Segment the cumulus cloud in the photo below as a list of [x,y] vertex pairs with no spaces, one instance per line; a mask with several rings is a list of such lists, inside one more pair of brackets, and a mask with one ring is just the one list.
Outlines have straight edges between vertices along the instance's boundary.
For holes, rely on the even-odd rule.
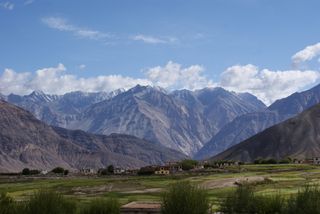
[[193,65],[189,67],[183,68],[180,64],[170,61],[163,67],[159,66],[148,69],[145,73],[147,78],[155,85],[169,90],[180,89],[188,89],[193,90],[205,87],[211,87],[215,85],[212,80],[210,80],[202,74],[204,68],[199,65]]
[[187,67],[182,67],[182,65],[170,61],[164,66],[158,66],[147,69],[144,73],[146,78],[135,78],[118,75],[114,75],[100,76],[88,78],[82,78],[75,75],[68,74],[66,67],[62,64],[52,67],[40,69],[34,72],[16,72],[11,69],[6,69],[0,77],[0,92],[4,94],[13,93],[23,95],[28,94],[35,90],[40,90],[50,94],[63,94],[68,92],[80,90],[89,92],[102,91],[112,91],[121,88],[128,89],[138,84],[143,85],[159,86],[168,90],[181,89],[188,89],[192,90],[215,85],[212,80],[210,80],[202,74],[204,68],[199,65],[194,65]]
[[144,70],[144,78],[135,78],[118,75],[109,75],[86,78],[80,77],[67,73],[66,67],[62,64],[52,67],[40,69],[34,72],[16,72],[11,69],[5,69],[0,78],[0,92],[4,94],[14,93],[22,95],[31,93],[34,90],[41,90],[49,94],[63,94],[68,92],[80,90],[90,92],[105,91],[109,92],[121,88],[128,89],[138,84],[143,85],[159,86],[169,91],[179,89],[185,89],[194,90],[206,87],[212,87],[219,86],[237,92],[247,92],[252,93],[267,104],[270,104],[276,100],[290,95],[295,92],[307,89],[320,82],[320,72],[315,70],[285,70],[281,71],[277,70],[261,69],[251,64],[245,65],[237,65],[227,68],[221,75],[220,81],[216,82],[204,75],[204,67],[200,65],[193,65],[185,67],[175,62],[169,61],[166,65],[154,67]]
[[77,36],[84,38],[86,38],[96,40],[104,40],[111,37],[111,35],[109,34],[98,31],[85,28],[76,26],[69,23],[68,22],[67,20],[60,17],[44,17],[46,18],[42,18],[42,22],[52,29],[55,29],[61,31],[70,32]]
[[132,37],[132,39],[136,41],[141,41],[145,43],[152,44],[163,44],[172,43],[177,41],[177,39],[172,37],[166,38],[160,38],[152,36],[142,35],[144,34],[139,34]]
[[7,10],[13,10],[15,5],[11,2],[7,1],[8,2],[0,2],[0,7]]
[[309,61],[320,55],[320,43],[316,43],[318,44],[311,45],[306,47],[292,56],[292,60],[294,65],[297,66],[301,63],[304,62]]
[[27,72],[18,73],[11,69],[6,69],[0,77],[0,93],[7,94],[13,93],[23,95],[28,94],[35,90],[40,90],[50,94],[62,94],[73,91],[85,91],[89,92],[106,91],[112,91],[121,88],[128,89],[138,84],[143,85],[153,85],[149,80],[136,78],[126,77],[119,75],[100,76],[89,78],[81,78],[74,75],[67,74],[64,64],[60,64],[56,67],[44,68],[36,71],[35,73]]
[[249,64],[244,66],[238,65],[227,68],[221,75],[220,85],[230,90],[233,90],[237,92],[250,92],[258,97],[267,104],[270,104],[276,100],[287,96],[295,92],[300,91],[320,81],[320,71],[308,70],[303,71],[299,70],[273,71],[266,69],[259,70],[259,68],[253,65]]

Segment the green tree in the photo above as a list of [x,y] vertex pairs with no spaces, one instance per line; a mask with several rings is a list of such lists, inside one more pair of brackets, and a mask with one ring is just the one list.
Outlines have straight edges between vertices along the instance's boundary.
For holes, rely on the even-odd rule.
[[113,174],[114,172],[114,166],[113,165],[109,165],[107,168],[108,173]]
[[190,170],[195,168],[195,167],[198,163],[198,161],[189,159],[185,159],[187,160],[183,160],[181,163],[181,166],[183,170]]
[[22,175],[30,175],[30,169],[28,168],[24,168],[22,171]]
[[65,169],[61,167],[57,167],[53,169],[52,172],[56,174],[63,174],[65,170],[63,170]]

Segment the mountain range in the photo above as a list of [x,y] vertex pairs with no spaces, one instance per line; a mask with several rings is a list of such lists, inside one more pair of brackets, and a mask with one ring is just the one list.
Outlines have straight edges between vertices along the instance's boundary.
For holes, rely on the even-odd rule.
[[198,159],[205,159],[213,156],[237,144],[262,131],[271,126],[281,122],[287,119],[295,116],[305,110],[316,104],[320,103],[320,84],[306,91],[298,93],[295,93],[285,98],[276,101],[267,108],[262,111],[254,112],[242,115],[236,118],[231,122],[224,126],[195,156]]
[[51,95],[47,95],[41,92],[34,92],[27,96],[9,95],[5,99],[9,102],[19,106],[31,112],[39,119],[51,125],[71,129],[80,129],[91,133],[108,135],[113,133],[126,134],[131,135],[180,151],[187,155],[192,156],[199,150],[226,125],[239,116],[249,113],[265,110],[266,106],[254,96],[247,93],[239,94],[228,91],[222,88],[206,88],[196,91],[180,90],[169,93],[160,88],[154,87],[137,85],[137,86],[126,91],[118,91],[111,94],[103,93],[91,93],[75,92],[66,94],[61,96]]
[[121,134],[101,135],[90,134],[80,130],[68,130],[63,128],[50,126],[37,119],[29,112],[0,99],[0,101],[0,172],[11,171],[9,172],[19,171],[25,167],[40,169],[51,169],[55,167],[60,166],[70,169],[89,168],[98,168],[105,167],[110,164],[120,167],[138,167],[153,164],[162,164],[168,161],[180,160],[186,158],[184,154],[157,144],[151,143],[136,137]]
[[320,85],[306,91],[292,94],[288,97],[278,100],[267,107],[254,96],[248,93],[234,93],[221,88],[206,88],[194,91],[180,90],[169,92],[157,87],[138,85],[128,90],[119,90],[111,93],[101,92],[93,93],[73,92],[62,95],[48,95],[42,92],[36,91],[29,95],[21,96],[12,94],[7,96],[1,95],[2,99],[19,106],[31,112],[39,119],[50,125],[75,130],[79,129],[94,134],[110,135],[114,133],[130,135],[143,139],[154,145],[161,145],[178,151],[198,159],[204,159],[214,156],[268,128],[289,118],[293,117],[312,106],[320,103]]
[[247,162],[251,162],[256,159],[261,158],[274,158],[279,160],[287,157],[300,159],[319,157],[320,151],[320,104],[318,104],[301,113],[297,116],[287,120],[279,124],[273,126],[241,143],[234,146],[212,158],[214,160],[237,160]]

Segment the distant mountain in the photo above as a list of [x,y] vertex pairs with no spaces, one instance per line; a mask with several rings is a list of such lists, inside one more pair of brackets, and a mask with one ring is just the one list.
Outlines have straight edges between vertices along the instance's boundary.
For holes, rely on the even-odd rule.
[[320,151],[320,103],[295,117],[287,120],[277,125],[273,126],[235,146],[232,147],[214,157],[213,160],[236,160],[250,162],[258,158],[271,158],[280,159],[288,157],[300,159],[319,157]]
[[169,161],[186,158],[186,156],[176,151],[167,148],[160,145],[156,145],[132,136],[115,134],[109,136],[89,134],[82,131],[73,131],[55,127],[51,127],[35,118],[32,114],[22,109],[4,101],[0,101],[0,172],[13,171],[20,171],[22,168],[27,167],[38,169],[51,169],[57,166],[61,166],[71,169],[77,169],[85,167],[96,168],[104,167],[110,164],[123,167],[136,167],[153,164],[160,164]]
[[62,127],[67,127],[70,122],[77,119],[78,115],[85,109],[91,105],[111,98],[123,92],[121,89],[110,93],[102,92],[93,93],[79,92],[81,91],[71,92],[61,96],[55,95],[48,95],[40,91],[35,91],[28,95],[22,96],[11,94],[6,97],[6,100],[9,102],[19,106],[31,112],[39,119],[51,125]]
[[107,134],[118,133],[131,135],[151,141],[182,152],[187,155],[191,156],[197,152],[207,142],[227,124],[237,117],[244,114],[263,110],[267,107],[254,96],[247,93],[239,94],[228,91],[222,88],[206,88],[196,91],[180,90],[169,93],[158,87],[142,86],[138,85],[128,91],[120,90],[110,93],[101,92],[97,93],[72,92],[61,96],[51,95],[47,95],[42,92],[37,91],[25,96],[9,95],[6,100],[31,112],[39,119],[51,125],[71,129],[79,129],[93,133],[100,134]]
[[78,120],[72,121],[67,127],[71,129],[80,129],[94,133],[106,134],[117,133],[121,133],[133,135],[165,146],[182,152],[188,155],[192,155],[197,151],[216,133],[226,124],[231,121],[236,117],[240,115],[255,111],[265,107],[260,105],[256,106],[256,101],[248,101],[234,93],[225,90],[221,88],[208,89],[208,88],[193,92],[186,90],[176,91],[170,94],[161,89],[148,86],[139,86],[139,85],[110,99],[94,104],[86,109]]
[[198,159],[205,159],[215,155],[233,146],[264,130],[269,127],[294,116],[314,105],[320,103],[320,85],[319,85],[311,89],[300,93],[295,93],[286,98],[278,100],[266,109],[262,111],[241,115],[225,126],[215,135],[213,137],[195,156]]
[[0,100],[6,100],[7,99],[6,96],[0,93]]

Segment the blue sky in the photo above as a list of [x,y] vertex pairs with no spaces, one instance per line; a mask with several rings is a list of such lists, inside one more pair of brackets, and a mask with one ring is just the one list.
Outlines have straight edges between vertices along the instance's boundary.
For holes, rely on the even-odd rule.
[[[320,40],[320,29],[318,25],[320,18],[320,1],[316,0],[188,0],[94,0],[0,0],[0,76],[2,73],[2,86],[0,92],[5,93],[13,92],[20,93],[35,89],[43,89],[50,93],[61,93],[76,88],[67,85],[64,91],[54,90],[55,84],[49,88],[32,83],[36,77],[30,77],[41,69],[50,69],[70,76],[79,81],[82,77],[83,81],[100,76],[121,75],[127,81],[150,83],[171,89],[188,88],[193,89],[205,86],[221,86],[237,91],[249,91],[269,103],[295,91],[305,89],[319,82],[319,64],[317,60],[318,52],[317,45],[311,58],[302,60],[302,65],[293,65],[292,56],[307,47],[316,45]],[[285,78],[289,75],[275,72],[295,71],[296,79],[286,82],[282,79],[279,83],[283,86],[269,90],[273,82],[260,88],[240,85],[235,78],[234,69],[242,70],[238,71],[264,82],[265,74],[262,69],[267,69],[278,78]],[[129,86],[120,84],[122,80],[113,82],[108,80],[112,87],[101,89],[106,90]],[[166,84],[172,76],[173,80],[178,74],[185,77],[171,84]],[[5,78],[5,72],[10,70],[15,75],[12,81]],[[284,91],[283,87],[291,87],[279,96],[274,96],[275,90]],[[29,75],[28,80],[18,82],[13,80],[22,78],[22,74]],[[194,83],[199,80],[200,84],[182,85],[180,81]],[[85,87],[89,91],[99,90],[99,88]],[[194,80],[184,75],[197,76]],[[253,85],[258,83],[253,79]],[[289,86],[298,83],[296,87]],[[62,87],[56,84],[57,89]]]

